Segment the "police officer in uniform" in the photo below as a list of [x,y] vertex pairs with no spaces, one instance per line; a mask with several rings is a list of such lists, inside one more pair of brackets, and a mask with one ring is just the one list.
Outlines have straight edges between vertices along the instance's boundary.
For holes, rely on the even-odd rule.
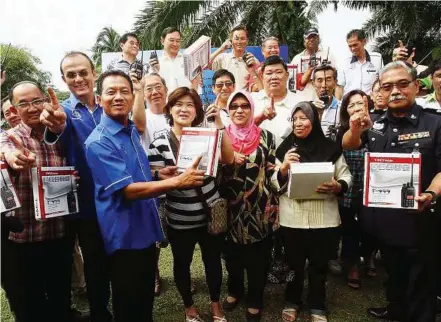
[[428,113],[414,101],[418,90],[415,69],[405,62],[397,61],[386,65],[380,72],[380,83],[383,99],[388,102],[388,111],[372,124],[368,112],[366,98],[364,109],[360,108],[350,119],[350,128],[344,135],[342,144],[344,149],[355,149],[365,144],[370,152],[403,153],[420,152],[422,156],[421,181],[421,194],[414,198],[419,204],[421,211],[386,208],[364,208],[363,212],[365,229],[379,240],[387,274],[386,294],[389,304],[385,307],[368,309],[369,315],[379,318],[409,322],[433,322],[436,317],[436,267],[435,263],[437,242],[437,221],[441,215],[434,205],[438,196],[441,192],[441,118]]

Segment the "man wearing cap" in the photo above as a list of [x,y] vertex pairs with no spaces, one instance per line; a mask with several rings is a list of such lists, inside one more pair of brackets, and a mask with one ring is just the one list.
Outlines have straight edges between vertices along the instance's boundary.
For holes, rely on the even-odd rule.
[[335,67],[336,61],[334,57],[329,51],[329,49],[324,50],[319,46],[320,42],[320,37],[317,28],[310,28],[304,32],[304,42],[305,50],[295,56],[291,62],[291,64],[297,65],[297,71],[301,76],[301,80],[298,81],[298,88],[301,92],[298,92],[303,99],[309,101],[315,101],[319,99],[312,83],[312,75],[315,68],[319,65],[324,63],[328,63]]
[[354,29],[347,34],[347,43],[352,55],[346,58],[343,63],[342,68],[339,69],[338,78],[338,84],[339,86],[336,90],[336,95],[337,99],[341,99],[344,94],[355,89],[360,89],[370,96],[373,84],[378,77],[379,71],[383,66],[383,61],[380,53],[372,52],[368,52],[365,48],[367,40],[364,30]]

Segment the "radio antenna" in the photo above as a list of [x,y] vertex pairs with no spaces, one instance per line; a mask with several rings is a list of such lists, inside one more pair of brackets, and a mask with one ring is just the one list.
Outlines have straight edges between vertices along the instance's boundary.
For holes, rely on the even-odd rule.
[[411,168],[411,175],[410,186],[413,186],[413,174],[414,162],[414,158],[412,153],[411,159],[412,157]]

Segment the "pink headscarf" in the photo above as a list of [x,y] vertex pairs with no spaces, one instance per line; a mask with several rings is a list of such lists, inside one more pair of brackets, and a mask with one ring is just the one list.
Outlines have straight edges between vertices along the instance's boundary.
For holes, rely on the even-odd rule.
[[253,100],[251,96],[248,91],[243,90],[239,90],[231,94],[228,100],[227,105],[227,109],[229,110],[230,105],[233,100],[237,95],[241,94],[245,96],[251,106],[250,117],[247,124],[245,126],[239,127],[233,122],[228,126],[226,128],[226,132],[230,139],[232,143],[233,149],[234,151],[245,155],[249,155],[255,151],[260,141],[260,137],[261,129],[254,124],[254,104]]

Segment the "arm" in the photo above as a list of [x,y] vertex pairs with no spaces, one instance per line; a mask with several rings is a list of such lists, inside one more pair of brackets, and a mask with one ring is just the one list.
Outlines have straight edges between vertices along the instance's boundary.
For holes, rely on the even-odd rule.
[[342,154],[335,164],[335,172],[334,176],[336,181],[341,184],[342,188],[342,192],[346,192],[352,185],[352,180],[353,178],[348,166],[343,155],[344,154]]
[[343,99],[342,98],[343,92],[343,86],[341,86],[337,85],[335,91],[335,97],[339,100]]
[[223,133],[222,137],[221,148],[220,162],[227,165],[232,165],[234,162],[234,152],[232,146],[231,141],[229,137],[226,133]]
[[302,86],[306,86],[310,81],[312,76],[312,74],[316,66],[312,67],[308,65],[308,69],[306,71],[302,76],[301,83]]
[[358,132],[353,132],[350,128],[343,136],[342,145],[343,149],[348,150],[355,150],[357,149],[361,146],[362,142],[361,137],[362,133]]
[[138,81],[134,74],[131,73],[131,78],[133,83],[135,96],[133,106],[133,112],[132,119],[140,135],[147,131],[146,124],[146,115],[144,99],[144,80]]
[[206,68],[216,70],[222,68],[221,66],[217,66],[219,65],[218,60],[216,60],[217,57],[224,52],[225,52],[225,50],[231,46],[231,42],[230,39],[228,39],[212,54],[211,54],[208,66]]

